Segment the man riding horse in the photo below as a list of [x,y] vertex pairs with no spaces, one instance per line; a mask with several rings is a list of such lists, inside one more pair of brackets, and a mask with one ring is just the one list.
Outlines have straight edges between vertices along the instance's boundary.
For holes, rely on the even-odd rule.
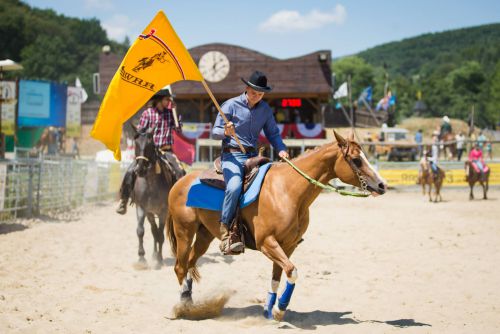
[[445,115],[442,119],[442,122],[440,128],[439,138],[440,140],[444,140],[446,135],[452,133],[452,128],[449,117]]
[[[212,132],[213,138],[222,140],[222,167],[224,179],[226,186],[220,223],[220,231],[222,235],[220,249],[224,255],[241,253],[244,247],[243,243],[230,235],[230,228],[236,213],[239,198],[243,187],[244,165],[246,160],[257,155],[257,141],[259,134],[262,130],[273,147],[281,158],[289,158],[288,154],[275,121],[272,110],[266,102],[262,101],[264,94],[271,91],[272,87],[268,86],[265,74],[256,70],[250,77],[248,81],[242,78],[241,79],[247,86],[244,93],[225,102],[222,106],[222,110],[229,121],[226,125],[221,115],[217,116]],[[236,134],[247,153],[242,152],[235,138]]]
[[433,176],[435,179],[438,175],[439,166],[438,168],[439,150],[439,146],[438,133],[434,133],[432,139],[432,143],[430,152],[428,152],[428,155],[427,160],[429,161]]
[[[176,126],[172,110],[176,106],[168,89],[163,89],[156,93],[151,99],[151,107],[146,109],[142,114],[137,130],[138,132],[153,131],[153,140],[156,148],[160,155],[160,163],[161,171],[165,176],[171,169],[176,180],[186,174],[178,160],[172,152],[173,142],[172,130],[181,132],[181,122],[177,128]],[[126,213],[128,201],[134,187],[136,176],[135,170],[137,163],[135,160],[129,167],[125,174],[120,190],[120,202],[116,212],[122,215]]]

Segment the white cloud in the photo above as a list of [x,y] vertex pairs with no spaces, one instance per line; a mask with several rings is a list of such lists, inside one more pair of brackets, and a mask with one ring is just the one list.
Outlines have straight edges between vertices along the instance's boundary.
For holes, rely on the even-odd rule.
[[102,22],[102,26],[106,31],[109,38],[118,41],[123,41],[126,35],[130,35],[130,31],[133,30],[136,25],[128,16],[121,14],[115,14],[110,18]]
[[84,5],[86,9],[93,9],[106,10],[110,10],[114,8],[114,4],[113,4],[112,0],[84,0]]
[[267,32],[283,32],[302,31],[318,29],[326,25],[335,23],[335,24],[340,25],[345,22],[347,15],[345,7],[338,3],[332,10],[328,11],[313,10],[305,15],[297,11],[287,10],[282,10],[274,14],[265,21],[259,25],[259,30]]

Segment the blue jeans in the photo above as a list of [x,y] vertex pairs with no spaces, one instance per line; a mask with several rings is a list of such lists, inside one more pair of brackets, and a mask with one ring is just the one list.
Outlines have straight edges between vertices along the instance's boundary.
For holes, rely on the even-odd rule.
[[247,159],[255,156],[255,154],[231,153],[222,153],[222,164],[223,174],[226,186],[225,195],[223,203],[221,218],[221,222],[225,224],[229,227],[234,217],[243,186],[244,170],[244,164]]
[[481,174],[484,172],[484,167],[481,161],[479,160],[473,160],[473,164],[474,162],[478,168],[479,169]]
[[435,174],[439,171],[438,170],[437,164],[431,161],[430,164],[431,168],[433,173]]

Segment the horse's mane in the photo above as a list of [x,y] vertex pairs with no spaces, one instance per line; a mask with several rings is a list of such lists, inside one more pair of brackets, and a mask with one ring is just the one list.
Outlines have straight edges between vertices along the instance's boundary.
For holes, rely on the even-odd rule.
[[298,156],[291,160],[294,161],[299,161],[303,160],[307,158],[311,155],[326,147],[331,145],[334,143],[327,143],[320,146],[317,146],[312,149],[308,149]]
[[[330,142],[319,146],[317,146],[312,149],[308,149],[303,153],[292,160],[297,162],[307,158],[311,155],[323,149],[336,144],[338,145],[337,142]],[[356,142],[352,141],[348,141],[349,145],[353,145],[357,147],[357,148],[361,150],[361,146]]]

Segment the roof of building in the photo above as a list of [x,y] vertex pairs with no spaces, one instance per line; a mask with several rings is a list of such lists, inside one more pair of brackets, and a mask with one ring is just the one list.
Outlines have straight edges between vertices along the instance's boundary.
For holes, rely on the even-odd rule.
[[[209,51],[218,51],[223,53],[227,56],[230,63],[230,69],[226,78],[216,83],[207,82],[214,95],[224,99],[240,94],[245,88],[245,84],[240,80],[241,76],[247,79],[255,69],[264,72],[268,78],[268,83],[274,88],[268,97],[317,97],[328,99],[331,93],[331,51],[322,50],[298,57],[286,59],[279,59],[240,46],[218,43],[196,46],[189,51],[197,65],[202,55]],[[101,53],[99,68],[101,88],[101,94],[105,93],[112,78],[124,56],[111,53]],[[177,98],[208,97],[201,83],[189,81],[183,81],[172,84],[172,89]]]
[[[240,79],[241,77],[248,78],[253,71],[258,70],[266,74],[269,83],[274,89],[267,96],[286,96],[290,95],[308,97],[327,96],[331,95],[331,52],[326,50],[319,51],[299,57],[287,59],[278,59],[240,46],[218,43],[202,45],[188,50],[196,64],[205,53],[211,51],[220,51],[228,57],[230,64],[230,69],[226,78],[216,83],[207,82],[214,95],[230,97],[239,94],[245,89],[245,85]],[[198,96],[206,93],[201,83],[190,81],[180,81],[171,86],[177,98],[186,98]]]

